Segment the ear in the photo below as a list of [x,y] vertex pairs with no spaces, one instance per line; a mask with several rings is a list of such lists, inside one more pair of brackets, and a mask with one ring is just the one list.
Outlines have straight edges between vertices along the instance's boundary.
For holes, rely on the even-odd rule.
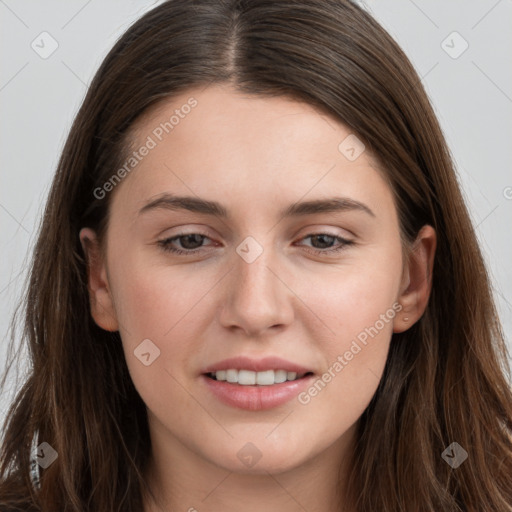
[[432,282],[432,274],[437,240],[435,231],[432,226],[425,225],[419,232],[410,252],[404,267],[398,301],[402,306],[400,314],[395,317],[393,328],[393,332],[397,333],[405,331],[421,318],[427,306],[431,290]]
[[117,331],[119,327],[108,282],[105,262],[96,233],[91,228],[82,228],[79,234],[80,241],[86,257],[88,272],[88,287],[91,311],[94,320],[98,326],[108,331]]

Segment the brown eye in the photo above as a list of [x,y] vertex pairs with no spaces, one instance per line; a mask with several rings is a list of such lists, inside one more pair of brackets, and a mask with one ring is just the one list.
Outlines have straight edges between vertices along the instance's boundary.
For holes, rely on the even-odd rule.
[[[304,240],[310,238],[313,245],[319,245],[319,247],[313,247],[310,251],[316,254],[329,254],[336,253],[342,250],[348,246],[353,244],[354,242],[335,235],[333,235],[326,233],[314,233],[308,235],[301,240]],[[332,242],[339,241],[339,245],[332,248]]]
[[[198,233],[183,233],[160,241],[157,244],[165,251],[178,254],[194,254],[201,250],[203,241],[209,237]],[[179,239],[182,249],[178,248],[173,245]]]

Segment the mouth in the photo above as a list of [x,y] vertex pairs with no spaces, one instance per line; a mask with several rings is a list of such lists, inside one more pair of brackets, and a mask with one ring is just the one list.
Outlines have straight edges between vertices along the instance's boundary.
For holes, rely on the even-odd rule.
[[231,368],[226,370],[218,370],[201,374],[202,381],[211,397],[216,399],[228,406],[249,411],[263,411],[282,406],[291,401],[314,380],[314,373],[310,371],[301,373],[279,369],[262,371],[240,370]]
[[201,369],[201,380],[210,396],[229,406],[250,411],[261,411],[284,405],[292,400],[315,379],[314,372],[309,368],[283,358],[275,356],[268,356],[261,359],[244,356],[239,356],[223,360]]
[[233,369],[220,370],[203,374],[210,379],[240,386],[269,386],[290,381],[297,381],[313,375],[311,371],[299,373],[282,369],[259,371],[255,371],[243,369]]

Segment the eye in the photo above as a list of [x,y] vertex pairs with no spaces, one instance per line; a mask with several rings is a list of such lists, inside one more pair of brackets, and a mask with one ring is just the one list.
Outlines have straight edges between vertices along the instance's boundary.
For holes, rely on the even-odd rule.
[[[189,255],[201,252],[204,247],[201,243],[206,239],[210,238],[200,233],[182,233],[163,240],[159,240],[158,244],[164,251],[182,255]],[[319,244],[321,248],[310,248],[308,251],[318,255],[336,253],[342,250],[346,247],[353,244],[354,242],[338,236],[325,233],[312,233],[302,238],[301,240],[311,239],[313,244]],[[338,240],[338,245],[333,248],[331,244]],[[179,241],[182,248],[176,247],[174,244]]]
[[[319,243],[321,249],[315,248],[309,250],[315,254],[330,254],[340,252],[348,246],[353,244],[354,242],[338,236],[325,233],[313,233],[306,236],[301,240],[305,240],[310,238],[313,244]],[[337,240],[339,242],[339,246],[325,248],[325,245],[329,245]]]
[[[204,235],[197,233],[182,233],[173,237],[158,241],[158,245],[165,251],[177,254],[194,254],[200,251],[201,246],[201,242],[208,237]],[[185,250],[177,248],[172,245],[177,239]],[[197,248],[197,244],[199,244],[199,249]],[[181,241],[184,240],[184,243]]]

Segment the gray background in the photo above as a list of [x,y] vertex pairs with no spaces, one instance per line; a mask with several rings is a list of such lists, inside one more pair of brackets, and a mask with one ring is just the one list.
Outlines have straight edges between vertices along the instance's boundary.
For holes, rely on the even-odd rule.
[[[0,128],[0,151],[2,159],[0,170],[0,269],[0,375],[6,354],[8,324],[20,294],[49,185],[69,128],[94,73],[112,45],[134,20],[159,2],[140,0],[69,0],[65,1],[0,0],[0,49],[2,64],[0,71],[0,101],[2,116]],[[462,188],[472,215],[493,282],[497,304],[511,353],[512,313],[511,229],[512,225],[512,68],[511,64],[512,34],[512,0],[449,1],[392,0],[369,0],[363,3],[399,43],[414,64],[431,99],[456,162]],[[11,377],[7,390],[0,399],[0,420],[4,417],[6,405],[19,385]],[[31,45],[41,52],[51,49],[51,38],[39,35],[46,30],[58,45],[54,53],[43,60]]]

